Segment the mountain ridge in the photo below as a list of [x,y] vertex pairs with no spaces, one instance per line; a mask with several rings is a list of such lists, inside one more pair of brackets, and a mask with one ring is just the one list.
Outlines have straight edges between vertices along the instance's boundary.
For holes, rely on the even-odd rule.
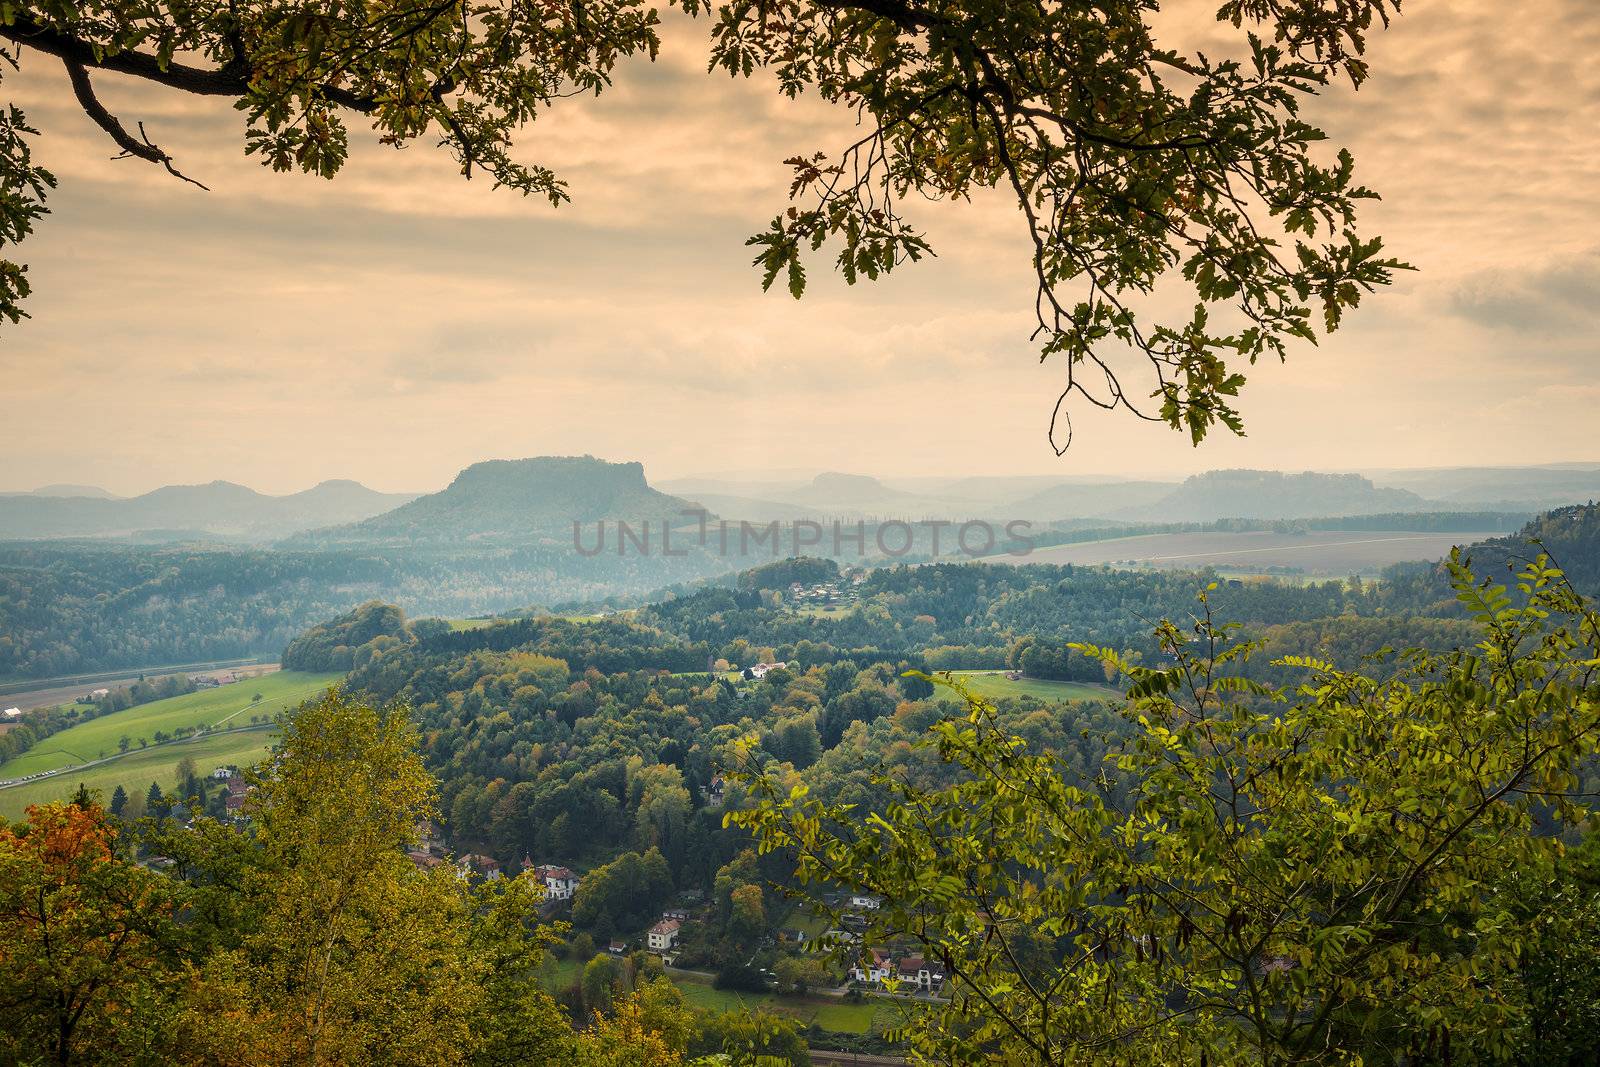
[[554,538],[571,538],[572,524],[610,520],[628,522],[688,521],[681,513],[695,508],[691,501],[656,490],[646,480],[642,463],[635,461],[615,463],[584,455],[480,461],[462,469],[444,490],[422,495],[386,512],[351,523],[310,531],[297,540],[336,544],[378,542],[416,543],[478,541],[515,544]]
[[180,530],[233,539],[266,541],[312,528],[352,521],[385,511],[413,498],[414,494],[385,494],[350,480],[330,480],[293,494],[269,495],[233,482],[220,479],[205,483],[163,486],[135,497],[119,498],[18,495],[0,498],[0,538],[19,540],[81,537],[98,538],[133,537],[150,530]]

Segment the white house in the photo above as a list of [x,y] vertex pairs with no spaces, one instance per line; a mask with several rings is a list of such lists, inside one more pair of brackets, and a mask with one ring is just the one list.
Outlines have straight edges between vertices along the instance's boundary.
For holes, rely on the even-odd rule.
[[225,780],[231,778],[234,774],[232,767],[222,766],[213,770],[211,777],[216,780]]
[[564,866],[542,865],[534,868],[535,877],[543,883],[547,899],[564,900],[572,898],[580,882],[579,875]]
[[900,983],[917,986],[922,989],[931,989],[942,982],[943,975],[938,973],[920,956],[907,956],[898,960],[896,977]]
[[851,968],[850,977],[858,982],[875,986],[889,977],[893,970],[888,955],[881,950],[873,949],[869,954],[861,959]]
[[850,907],[865,910],[876,910],[882,906],[882,898],[877,895],[864,894],[853,894],[850,898]]
[[464,873],[477,873],[487,880],[499,879],[502,875],[499,863],[490,857],[468,853],[459,858],[459,866]]
[[22,713],[20,708],[14,707],[5,709],[1,714],[6,719],[19,719]]
[[663,919],[649,929],[647,936],[647,943],[649,948],[654,951],[663,952],[671,951],[677,944],[681,924],[679,920],[673,919]]
[[787,667],[787,661],[783,662],[758,663],[748,669],[749,675],[755,679],[760,679],[768,672],[775,669],[782,669]]

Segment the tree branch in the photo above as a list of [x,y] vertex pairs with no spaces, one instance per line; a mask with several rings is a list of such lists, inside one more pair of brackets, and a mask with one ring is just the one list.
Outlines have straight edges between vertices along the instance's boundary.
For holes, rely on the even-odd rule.
[[[154,55],[136,51],[122,51],[98,57],[90,43],[20,15],[11,25],[0,24],[0,37],[79,65],[125,74],[197,95],[242,97],[248,94],[250,87],[249,64],[237,57],[224,66],[213,69],[174,62],[164,63]],[[323,85],[316,89],[321,96],[337,106],[369,115],[378,109],[377,101],[334,86]]]
[[63,57],[63,61],[76,98],[86,114],[109,135],[122,151],[122,155],[131,156],[160,164],[173,176],[209,191],[204,184],[185,175],[174,167],[171,156],[150,141],[140,123],[140,139],[136,139],[127,131],[118,118],[109,112],[96,96],[86,68],[83,64],[72,58]]

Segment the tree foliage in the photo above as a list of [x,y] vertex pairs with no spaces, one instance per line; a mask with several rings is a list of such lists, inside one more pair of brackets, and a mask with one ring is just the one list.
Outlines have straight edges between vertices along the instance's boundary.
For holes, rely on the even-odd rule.
[[137,1055],[144,1029],[129,1017],[155,996],[164,979],[152,966],[171,949],[175,936],[173,913],[178,899],[171,884],[120,855],[112,821],[93,804],[58,803],[30,808],[27,822],[16,827],[0,826],[0,1002],[7,1022],[0,1029],[0,1057],[9,1062],[75,1063],[87,1049],[98,1049],[107,1060]]
[[[1216,422],[1243,432],[1233,401],[1245,381],[1237,362],[1284,356],[1289,342],[1338,328],[1345,312],[1402,266],[1356,230],[1356,207],[1376,195],[1357,182],[1348,152],[1318,152],[1324,134],[1299,116],[1302,102],[1340,77],[1361,84],[1367,34],[1390,19],[1399,0],[1227,0],[1218,11],[1234,53],[1217,58],[1171,46],[1155,32],[1156,0],[1040,3],[1009,0],[669,0],[690,14],[710,18],[711,68],[744,77],[769,69],[787,97],[809,90],[861,118],[862,136],[842,149],[792,157],[791,205],[751,240],[764,284],[804,293],[807,256],[828,245],[845,280],[874,279],[933,251],[900,205],[910,197],[966,199],[983,189],[1002,189],[1021,211],[1020,245],[1031,253],[1042,356],[1061,359],[1067,396],[1165,421],[1199,441]],[[433,142],[471,175],[559,204],[569,195],[557,175],[512,153],[514,135],[564,96],[602,92],[626,57],[657,54],[659,10],[642,0],[531,5],[522,0],[404,0],[308,7],[281,0],[128,3],[124,0],[27,0],[5,8],[0,37],[65,64],[64,86],[123,153],[185,176],[140,125],[137,137],[98,100],[93,80],[100,70],[135,76],[180,92],[228,97],[246,117],[245,150],[270,167],[331,177],[345,164],[352,116],[385,145]],[[5,168],[4,241],[26,236],[52,179],[30,161],[27,119],[14,109],[0,133]],[[1164,277],[1181,278],[1192,310],[1173,318],[1140,306]],[[28,287],[20,266],[6,264],[0,311],[14,319]]]
[[[1548,918],[1529,914],[1529,899],[1566,900],[1564,918],[1584,929],[1583,880],[1561,875],[1564,841],[1550,830],[1580,827],[1589,814],[1579,775],[1600,749],[1600,617],[1543,556],[1519,572],[1516,592],[1476,579],[1456,558],[1450,564],[1456,593],[1481,628],[1479,644],[1444,655],[1416,654],[1400,674],[1382,681],[1299,658],[1305,680],[1293,689],[1266,686],[1232,670],[1255,650],[1203,609],[1191,626],[1161,625],[1168,664],[1148,668],[1091,647],[1130,679],[1128,717],[1137,728],[1091,780],[1064,770],[1055,756],[998,727],[992,707],[970,697],[966,714],[937,724],[932,743],[963,779],[936,789],[893,780],[894,803],[869,816],[757,777],[766,802],[729,818],[756,833],[764,849],[794,850],[802,881],[852,887],[884,896],[871,936],[913,939],[952,976],[953,1000],[910,1029],[915,1048],[936,1061],[1032,1063],[1338,1063],[1517,1062],[1551,992],[1529,980],[1530,952],[1549,952]],[[1015,949],[1031,933],[1056,943],[1042,962]]]

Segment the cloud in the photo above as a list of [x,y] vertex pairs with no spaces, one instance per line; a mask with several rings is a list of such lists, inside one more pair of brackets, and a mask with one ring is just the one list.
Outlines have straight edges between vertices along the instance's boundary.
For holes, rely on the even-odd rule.
[[1565,337],[1587,345],[1590,356],[1595,354],[1594,333],[1600,326],[1600,247],[1575,256],[1561,258],[1542,267],[1518,272],[1499,270],[1481,272],[1466,279],[1456,289],[1449,303],[1451,312],[1482,327],[1544,337]]
[[[575,202],[559,209],[462,180],[445,156],[425,145],[387,150],[355,124],[350,164],[335,181],[271,173],[244,156],[241,117],[222,101],[184,97],[109,75],[98,79],[103,97],[213,188],[206,194],[114,152],[66,94],[58,63],[29,55],[5,88],[43,130],[37,155],[63,182],[29,244],[35,319],[0,340],[9,437],[0,465],[4,482],[100,481],[123,490],[224,476],[282,490],[345,474],[391,488],[429,488],[483,456],[591,452],[646,460],[653,475],[731,466],[1070,473],[1234,466],[1315,467],[1544,458],[1589,448],[1579,402],[1595,371],[1600,102],[1600,11],[1591,0],[1548,0],[1517,15],[1493,0],[1418,3],[1372,41],[1373,79],[1358,92],[1336,86],[1307,109],[1386,199],[1365,209],[1362,224],[1422,270],[1369,299],[1340,334],[1254,370],[1244,407],[1251,436],[1191,452],[1167,429],[1083,411],[1068,461],[1056,462],[1042,436],[1061,368],[1036,363],[1028,244],[1014,205],[1002,193],[908,208],[939,256],[875,284],[848,288],[818,263],[805,301],[760,291],[743,240],[786,204],[786,155],[835,148],[855,138],[854,117],[811,97],[785,101],[764,72],[747,81],[704,73],[707,25],[668,13],[660,63],[628,62],[602,97],[562,100],[525,133],[518,150],[569,180]],[[1169,5],[1179,40],[1216,49],[1224,38],[1205,5]],[[1533,347],[1546,391],[1485,411],[1484,396],[1514,397]],[[92,413],[94,433],[61,433],[66,414]]]

